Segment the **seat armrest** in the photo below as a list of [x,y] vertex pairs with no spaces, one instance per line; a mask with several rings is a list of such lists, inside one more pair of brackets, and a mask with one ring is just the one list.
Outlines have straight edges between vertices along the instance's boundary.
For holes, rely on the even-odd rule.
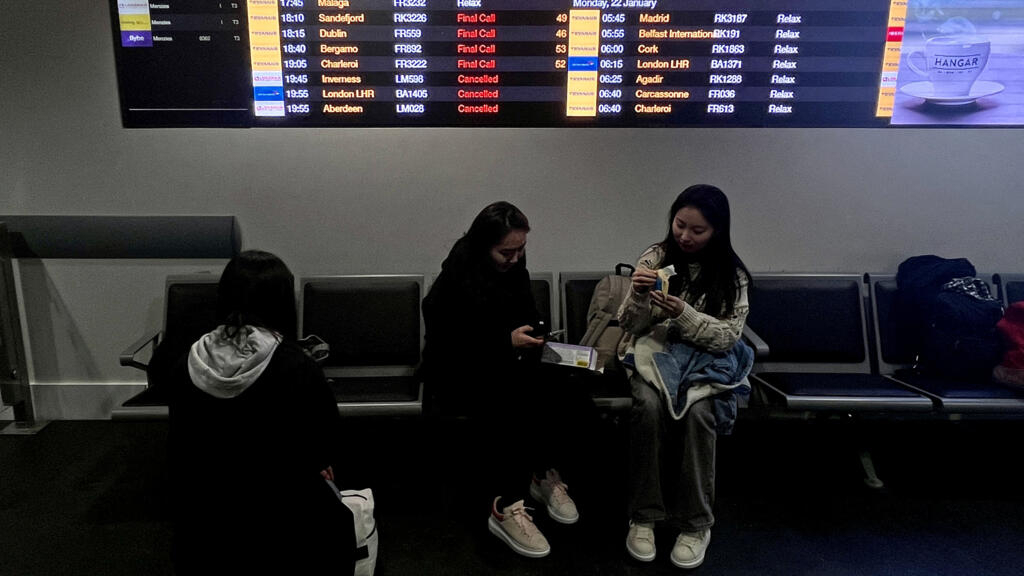
[[148,365],[135,360],[135,356],[151,343],[154,348],[158,344],[161,333],[157,332],[151,335],[141,337],[135,342],[127,347],[119,356],[119,362],[121,366],[131,367],[136,368],[144,372],[148,370]]
[[747,325],[744,325],[742,336],[754,350],[755,354],[755,359],[764,358],[768,356],[770,352],[768,344],[756,334],[754,330]]

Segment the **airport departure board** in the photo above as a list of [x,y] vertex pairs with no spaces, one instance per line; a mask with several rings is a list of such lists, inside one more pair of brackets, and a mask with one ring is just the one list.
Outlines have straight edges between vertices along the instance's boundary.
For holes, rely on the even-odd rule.
[[1024,100],[1024,0],[164,0],[111,0],[111,11],[123,122],[126,127],[195,126],[284,127],[410,127],[414,126],[493,127],[812,127],[879,127],[895,125],[1020,125]]

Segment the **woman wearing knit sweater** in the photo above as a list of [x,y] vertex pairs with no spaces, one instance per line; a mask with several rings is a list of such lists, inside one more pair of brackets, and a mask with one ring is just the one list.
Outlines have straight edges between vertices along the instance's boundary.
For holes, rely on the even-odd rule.
[[654,524],[665,520],[679,533],[669,559],[680,568],[693,568],[702,564],[713,524],[715,453],[717,434],[729,432],[735,419],[736,393],[750,387],[745,380],[753,356],[740,339],[748,309],[749,272],[731,246],[729,203],[720,189],[709,185],[695,185],[684,190],[670,207],[668,233],[662,241],[649,247],[640,257],[632,281],[632,289],[619,310],[619,323],[631,335],[623,362],[629,370],[633,398],[630,439],[630,523],[626,550],[636,559],[649,562],[655,558]]

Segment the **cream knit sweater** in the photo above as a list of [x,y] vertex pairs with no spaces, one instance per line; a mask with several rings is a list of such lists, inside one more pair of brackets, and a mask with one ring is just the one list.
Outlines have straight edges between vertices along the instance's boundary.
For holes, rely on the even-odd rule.
[[[685,290],[681,297],[688,305],[679,316],[672,318],[662,309],[652,306],[649,293],[638,294],[631,289],[618,310],[618,320],[621,327],[632,336],[626,339],[624,347],[620,345],[620,356],[632,351],[638,339],[649,338],[664,338],[668,332],[677,332],[682,340],[696,347],[715,352],[728,351],[741,336],[749,307],[747,297],[748,277],[738,268],[737,273],[738,292],[731,316],[723,316],[720,310],[716,316],[705,312],[704,294],[697,297]],[[643,252],[636,266],[657,270],[661,268],[665,253],[658,244]],[[688,270],[677,270],[677,273],[688,273],[690,280],[695,279],[700,272],[700,264],[689,264]],[[669,329],[652,331],[653,327],[663,324]],[[654,347],[661,348],[664,342],[660,342]]]

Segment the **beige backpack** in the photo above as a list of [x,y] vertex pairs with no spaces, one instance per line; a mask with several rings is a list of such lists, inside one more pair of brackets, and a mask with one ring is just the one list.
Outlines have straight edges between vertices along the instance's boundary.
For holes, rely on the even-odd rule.
[[598,365],[606,371],[618,369],[618,349],[626,337],[625,331],[618,325],[617,316],[618,310],[631,287],[631,277],[634,267],[630,265],[621,263],[615,266],[615,273],[600,280],[596,286],[589,305],[587,316],[587,329],[581,340],[580,345],[594,347],[598,356]]

